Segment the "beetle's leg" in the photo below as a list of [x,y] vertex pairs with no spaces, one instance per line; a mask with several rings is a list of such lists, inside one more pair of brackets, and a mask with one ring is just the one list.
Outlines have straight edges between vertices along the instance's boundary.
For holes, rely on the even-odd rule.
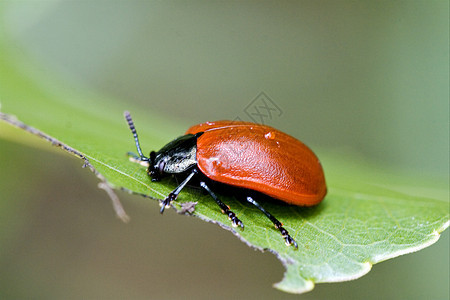
[[192,178],[196,173],[197,175],[197,170],[195,169],[194,168],[191,172],[181,184],[175,189],[160,203],[161,207],[160,212],[162,214],[164,212],[165,208],[169,208],[172,201],[176,200],[176,199],[181,191]]
[[293,245],[297,250],[298,246],[295,240],[290,236],[288,231],[284,228],[282,223],[271,214],[267,211],[257,202],[250,196],[246,196],[245,198],[247,202],[251,203],[252,204],[256,207],[262,212],[271,220],[277,230],[278,229],[281,233],[281,234],[284,239],[287,246]]
[[132,152],[127,152],[127,155],[130,161],[136,163],[138,163],[143,166],[148,167],[149,165],[149,160],[144,160],[139,156],[136,154]]
[[234,227],[240,226],[243,230],[244,224],[236,217],[235,213],[230,210],[228,206],[223,203],[216,195],[207,185],[204,181],[200,181],[200,186],[208,192],[209,194],[216,202],[221,209],[223,213],[227,215],[230,220],[231,220]]

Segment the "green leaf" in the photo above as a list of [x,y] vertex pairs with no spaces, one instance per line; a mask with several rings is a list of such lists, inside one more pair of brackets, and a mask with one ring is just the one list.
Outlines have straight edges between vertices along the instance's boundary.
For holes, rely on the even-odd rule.
[[[226,228],[250,246],[274,253],[286,267],[285,277],[275,287],[288,292],[299,293],[311,290],[315,283],[341,281],[355,279],[367,273],[372,264],[426,247],[437,241],[441,232],[449,226],[448,190],[421,178],[399,177],[390,174],[389,170],[381,171],[356,159],[350,159],[319,152],[326,174],[329,192],[324,201],[316,207],[306,208],[289,206],[275,201],[264,204],[265,208],[279,218],[298,243],[298,250],[285,246],[279,232],[273,226],[257,209],[228,196],[221,195],[222,200],[229,205],[245,224],[245,230],[233,228],[212,199],[194,189],[184,189],[175,205],[179,211],[182,203],[198,202],[192,215]],[[114,197],[110,188],[121,188],[156,199],[162,199],[177,186],[171,178],[155,184],[150,181],[144,167],[129,161],[125,153],[134,150],[134,143],[122,114],[125,109],[131,110],[140,135],[142,146],[146,151],[159,149],[165,143],[184,133],[185,127],[173,121],[169,121],[152,112],[144,112],[99,95],[80,91],[55,79],[42,65],[38,67],[27,59],[2,31],[0,41],[0,81],[1,119],[46,139],[65,150],[83,159],[106,185],[102,185]],[[16,139],[13,130],[4,124],[0,124],[0,137],[7,139]],[[33,140],[20,140],[26,144]]]

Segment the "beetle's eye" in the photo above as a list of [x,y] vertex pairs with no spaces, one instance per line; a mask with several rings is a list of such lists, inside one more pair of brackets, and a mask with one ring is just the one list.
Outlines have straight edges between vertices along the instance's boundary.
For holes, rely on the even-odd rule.
[[165,164],[165,163],[163,160],[159,165],[158,167],[159,169],[160,174],[162,174],[164,170]]

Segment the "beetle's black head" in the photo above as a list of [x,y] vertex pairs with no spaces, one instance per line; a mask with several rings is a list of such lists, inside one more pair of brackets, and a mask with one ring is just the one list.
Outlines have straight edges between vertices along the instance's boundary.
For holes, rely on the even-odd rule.
[[180,137],[170,142],[157,152],[151,151],[149,159],[149,163],[148,173],[151,177],[153,181],[158,181],[163,177],[167,175],[183,173],[193,167],[197,164],[196,156],[197,146],[196,147],[197,138],[203,133],[194,134],[188,134]]
[[159,176],[159,172],[155,171],[158,169],[156,167],[155,169],[156,153],[155,151],[151,151],[150,153],[149,160],[148,174],[151,176],[152,180],[153,181],[157,181],[157,180],[153,178],[157,178]]

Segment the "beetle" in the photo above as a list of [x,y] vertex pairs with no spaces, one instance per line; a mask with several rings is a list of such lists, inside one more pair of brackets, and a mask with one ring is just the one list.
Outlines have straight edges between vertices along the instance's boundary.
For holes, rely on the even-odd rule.
[[222,211],[231,220],[234,227],[240,226],[243,230],[244,224],[227,205],[223,203],[210,187],[218,183],[240,189],[245,193],[244,198],[266,215],[280,232],[285,241],[286,245],[298,248],[297,242],[292,238],[281,222],[259,204],[255,199],[254,192],[265,195],[286,203],[299,206],[310,206],[315,205],[322,201],[327,192],[323,169],[319,160],[313,152],[303,143],[287,134],[269,126],[241,121],[228,121],[206,122],[190,127],[185,134],[168,143],[157,152],[151,151],[149,157],[145,157],[141,149],[136,129],[129,112],[125,110],[124,115],[134,138],[138,154],[130,154],[137,161],[148,165],[147,172],[153,181],[160,181],[164,176],[173,175],[183,178],[182,182],[161,202],[161,214],[176,199],[183,188],[195,178],[201,188],[205,190],[215,201]]

